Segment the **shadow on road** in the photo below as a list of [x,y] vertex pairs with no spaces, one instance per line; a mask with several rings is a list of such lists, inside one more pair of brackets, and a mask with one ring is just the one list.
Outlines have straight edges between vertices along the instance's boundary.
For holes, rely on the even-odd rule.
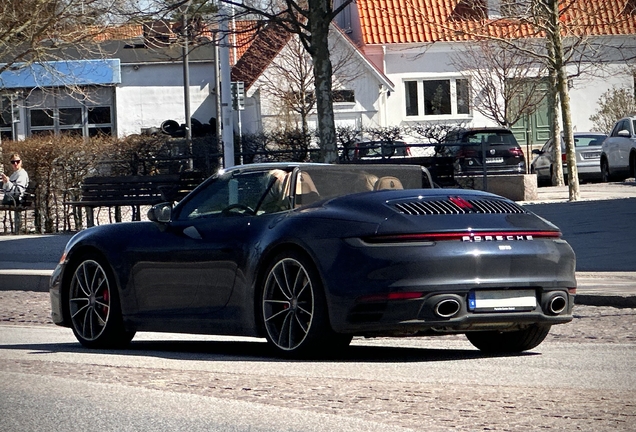
[[539,355],[535,352],[527,352],[516,354],[497,355],[484,353],[475,349],[450,349],[383,346],[366,346],[354,345],[328,356],[298,360],[291,360],[277,357],[265,342],[253,341],[133,341],[128,349],[110,350],[87,349],[76,343],[65,343],[0,345],[0,349],[9,350],[28,350],[32,354],[55,353],[68,353],[152,357],[174,360],[195,361],[213,361],[306,362],[310,363],[321,362],[330,362],[401,363],[470,360],[481,358],[526,356]]

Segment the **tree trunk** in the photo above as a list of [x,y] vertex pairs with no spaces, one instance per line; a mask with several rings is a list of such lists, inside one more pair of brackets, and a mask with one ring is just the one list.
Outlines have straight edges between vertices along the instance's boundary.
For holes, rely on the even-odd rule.
[[[553,120],[550,125],[552,139],[555,144],[553,147],[552,159],[556,162],[553,166],[551,172],[551,184],[555,186],[563,186],[564,182],[561,145],[561,139],[560,110],[558,86],[558,76],[557,72],[553,67],[549,67],[549,74],[550,86],[549,95],[550,99],[549,101],[553,116]],[[553,45],[548,37],[548,51],[550,52],[551,58],[555,58]]]
[[330,21],[324,18],[331,13],[331,2],[327,0],[309,0],[309,17],[308,22],[311,35],[311,53],[314,71],[318,125],[318,134],[320,142],[322,163],[337,163],[338,159],[332,97],[332,66],[329,53],[328,40]]
[[550,20],[550,30],[548,37],[552,39],[553,53],[553,64],[554,68],[557,73],[557,85],[560,101],[563,124],[564,139],[566,147],[566,159],[568,167],[568,177],[569,201],[576,201],[580,199],[580,195],[574,143],[570,104],[567,77],[567,72],[565,68],[559,18],[559,0],[549,0],[551,8],[549,20]]

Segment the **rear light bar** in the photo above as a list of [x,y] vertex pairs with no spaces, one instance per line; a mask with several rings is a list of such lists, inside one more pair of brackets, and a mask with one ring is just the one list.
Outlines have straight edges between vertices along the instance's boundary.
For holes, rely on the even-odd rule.
[[481,242],[484,241],[515,241],[532,240],[538,238],[561,238],[561,232],[557,231],[499,231],[477,232],[469,231],[465,232],[429,233],[404,234],[382,235],[365,238],[364,241],[371,244],[392,243],[419,242],[456,241]]

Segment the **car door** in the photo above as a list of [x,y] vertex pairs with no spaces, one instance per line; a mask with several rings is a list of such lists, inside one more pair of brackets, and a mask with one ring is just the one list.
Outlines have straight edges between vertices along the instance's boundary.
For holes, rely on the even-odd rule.
[[220,177],[197,191],[175,209],[173,220],[165,226],[163,237],[144,248],[135,248],[133,276],[139,314],[164,314],[174,318],[208,318],[225,307],[232,293],[238,268],[245,260],[256,234],[257,227],[263,224],[253,224],[253,219],[261,217],[262,213],[258,208],[264,204],[263,196],[271,191],[272,177],[268,170],[246,173],[239,172]]
[[535,160],[534,164],[535,171],[539,179],[549,179],[551,175],[550,172],[550,167],[552,163],[553,141],[551,138],[550,140],[546,142],[542,148],[541,147],[540,153]]
[[629,120],[623,118],[616,126],[612,132],[610,139],[607,140],[607,148],[606,152],[610,168],[612,172],[624,169],[625,164],[624,157],[625,150],[624,149],[629,143],[629,137],[624,137],[619,135],[619,132],[626,130],[631,133],[631,129]]

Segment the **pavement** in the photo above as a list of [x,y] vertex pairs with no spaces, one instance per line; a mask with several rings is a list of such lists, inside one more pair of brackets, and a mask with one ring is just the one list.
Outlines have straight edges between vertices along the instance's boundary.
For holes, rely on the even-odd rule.
[[[530,202],[519,202],[534,212],[553,222],[562,229],[564,237],[573,247],[577,255],[577,294],[575,302],[579,304],[625,308],[636,308],[636,230],[633,225],[636,212],[636,181],[602,184],[580,184],[580,200],[569,203],[568,186],[539,188],[537,200]],[[27,235],[0,235],[0,291],[17,290],[40,292],[48,291],[49,278],[61,256],[65,245],[73,234],[56,234],[46,235],[31,234]]]

